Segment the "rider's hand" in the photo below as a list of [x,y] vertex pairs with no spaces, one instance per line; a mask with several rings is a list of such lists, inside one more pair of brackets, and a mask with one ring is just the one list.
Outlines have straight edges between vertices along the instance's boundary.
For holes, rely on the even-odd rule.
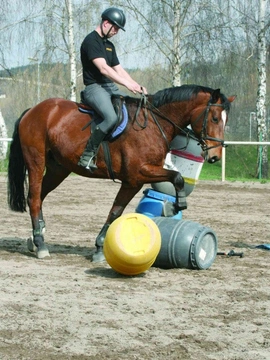
[[130,82],[132,83],[129,83],[127,87],[130,91],[134,93],[134,94],[141,93],[147,94],[147,90],[143,87],[139,85],[139,84],[135,82]]
[[145,87],[141,86],[141,91],[140,92],[146,95],[148,94],[147,89]]

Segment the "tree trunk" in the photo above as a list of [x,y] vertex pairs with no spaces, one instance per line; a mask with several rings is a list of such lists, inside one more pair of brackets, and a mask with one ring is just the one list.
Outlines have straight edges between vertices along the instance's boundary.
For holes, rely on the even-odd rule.
[[173,55],[172,64],[172,68],[173,86],[180,86],[181,84],[181,70],[180,49],[180,9],[181,3],[179,0],[175,0],[177,1],[174,1],[174,17],[173,38],[173,50],[172,57]]
[[[259,19],[258,44],[258,89],[256,107],[257,118],[258,128],[258,140],[263,142],[267,141],[266,110],[266,39],[265,16],[266,4],[267,0],[260,0]],[[258,161],[257,172],[258,178],[268,178],[268,165],[267,146],[258,146]]]
[[[1,109],[0,111],[0,138],[7,138],[7,130],[5,122],[3,117],[2,114]],[[6,159],[8,146],[8,142],[6,141],[0,141],[0,159]]]
[[76,101],[77,76],[76,65],[76,55],[74,39],[74,34],[73,15],[72,0],[66,0],[68,15],[68,34],[69,48],[70,70],[70,100],[75,101]]

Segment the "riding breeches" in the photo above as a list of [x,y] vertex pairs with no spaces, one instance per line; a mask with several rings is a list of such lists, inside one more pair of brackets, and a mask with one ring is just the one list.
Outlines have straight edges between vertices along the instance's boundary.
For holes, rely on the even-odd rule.
[[113,83],[100,84],[94,83],[86,86],[83,93],[84,95],[84,101],[96,111],[100,115],[103,120],[99,125],[100,129],[105,133],[108,133],[115,125],[117,121],[117,115],[112,104],[111,97],[113,95],[121,95],[121,94],[117,86]]

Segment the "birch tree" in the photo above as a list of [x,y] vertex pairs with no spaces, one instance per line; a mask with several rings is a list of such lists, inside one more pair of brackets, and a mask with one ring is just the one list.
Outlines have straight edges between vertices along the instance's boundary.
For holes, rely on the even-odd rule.
[[173,86],[179,86],[185,76],[187,81],[188,68],[188,64],[197,59],[206,59],[214,61],[218,59],[219,50],[224,49],[234,36],[232,28],[238,24],[230,22],[231,18],[227,16],[229,12],[227,5],[222,1],[186,0],[181,1],[177,0],[171,0],[149,1],[146,5],[145,1],[131,0],[125,0],[120,4],[124,7],[136,18],[140,25],[142,31],[141,36],[141,43],[146,45],[148,53],[154,59],[155,55],[167,63],[170,67],[171,81]]
[[[269,24],[265,24],[265,19],[267,0],[260,0],[259,5],[258,37],[258,88],[256,106],[256,111],[258,127],[258,141],[267,141],[266,111],[266,53],[267,55],[266,46],[266,29]],[[267,146],[258,146],[258,168],[257,173],[259,178],[268,178],[268,163]]]
[[70,100],[75,101],[76,101],[77,76],[76,61],[76,54],[74,38],[74,34],[73,13],[73,7],[72,0],[66,0],[67,13],[68,23],[68,49],[70,64]]
[[46,0],[44,10],[44,17],[42,21],[44,29],[44,39],[43,56],[45,59],[58,62],[59,61],[63,63],[67,62],[69,71],[68,84],[69,95],[67,97],[71,100],[76,101],[76,92],[77,78],[76,59],[77,59],[75,46],[74,35],[73,0],[66,0],[62,3],[54,0]]
[[35,0],[29,0],[22,5],[21,0],[1,0],[0,11],[0,35],[1,39],[0,44],[0,68],[7,70],[11,76],[12,74],[9,63],[12,57],[13,67],[15,58],[19,60],[15,66],[21,66],[20,62],[22,59],[32,46],[35,36],[40,37],[38,20],[41,14],[41,9]]
[[91,1],[83,1],[65,0],[64,2],[60,2],[57,0],[46,0],[45,5],[44,35],[45,39],[45,50],[47,58],[49,58],[63,62],[67,62],[69,70],[69,99],[75,101],[76,101],[77,86],[77,81],[80,71],[77,70],[77,66],[80,62],[79,55],[79,50],[80,44],[86,34],[81,35],[82,30],[83,31],[87,32],[90,26],[91,28],[92,18],[96,18],[97,12],[101,4],[93,0]]
[[[3,138],[8,138],[7,129],[2,113],[0,108],[0,139]],[[6,159],[8,147],[8,142],[6,141],[0,141],[0,159]]]

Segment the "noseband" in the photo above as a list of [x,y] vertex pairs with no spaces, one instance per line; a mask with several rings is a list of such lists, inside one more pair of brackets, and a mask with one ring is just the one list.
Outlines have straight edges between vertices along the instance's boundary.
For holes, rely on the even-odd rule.
[[[206,108],[197,118],[194,122],[193,125],[197,123],[201,118],[203,116],[204,116],[201,133],[200,134],[200,138],[198,139],[203,151],[207,151],[213,148],[220,147],[218,146],[226,147],[228,146],[224,144],[224,140],[217,138],[211,137],[207,135],[207,128],[208,114],[211,106],[216,106],[221,107],[225,110],[225,106],[223,104],[211,103],[211,101],[209,101]],[[208,147],[206,141],[208,140],[215,141],[220,143],[217,145]]]

